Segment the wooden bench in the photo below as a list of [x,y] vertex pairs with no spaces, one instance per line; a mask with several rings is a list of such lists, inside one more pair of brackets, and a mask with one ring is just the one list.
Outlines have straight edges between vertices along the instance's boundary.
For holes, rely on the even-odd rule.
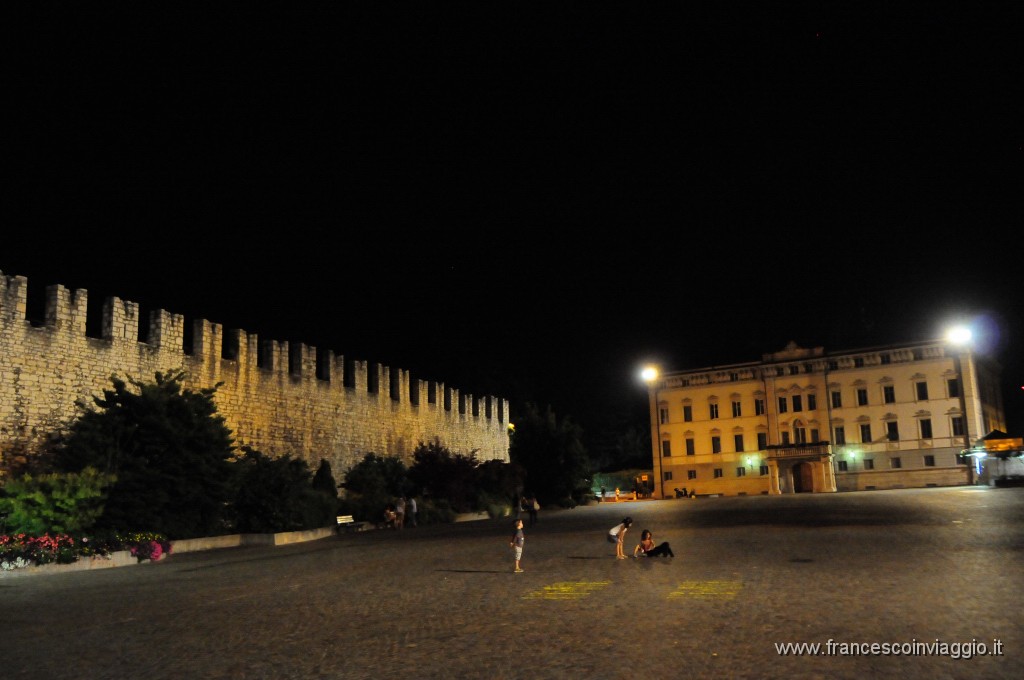
[[353,531],[360,531],[365,523],[363,522],[355,522],[352,515],[344,515],[340,516],[337,516],[336,520],[339,532],[343,527],[346,532]]

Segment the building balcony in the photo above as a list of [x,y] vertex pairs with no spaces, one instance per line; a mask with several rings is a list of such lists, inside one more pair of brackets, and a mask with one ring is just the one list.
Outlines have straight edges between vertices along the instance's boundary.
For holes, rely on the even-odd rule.
[[812,458],[817,458],[823,456],[831,455],[831,447],[830,442],[818,442],[816,443],[769,445],[766,450],[766,458],[770,459],[791,458],[805,457]]

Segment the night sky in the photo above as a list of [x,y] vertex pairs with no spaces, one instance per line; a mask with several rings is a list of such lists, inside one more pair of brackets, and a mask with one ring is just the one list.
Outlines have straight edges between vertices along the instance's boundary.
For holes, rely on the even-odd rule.
[[1022,3],[931,3],[902,8],[903,3],[708,3],[641,8],[629,3],[560,3],[560,8],[349,4],[323,12],[99,15],[67,12],[13,22],[6,56],[5,175],[0,271],[27,276],[35,287],[56,283],[89,290],[92,305],[109,294],[279,340],[300,341],[400,368],[475,393],[509,397],[514,412],[526,400],[548,405],[594,432],[645,416],[645,392],[635,375],[645,360],[680,369],[757,360],[791,341],[832,351],[937,338],[952,321],[974,321],[978,340],[1004,367],[1004,396],[1012,432],[1024,433],[1024,343],[1020,265],[1024,144]]

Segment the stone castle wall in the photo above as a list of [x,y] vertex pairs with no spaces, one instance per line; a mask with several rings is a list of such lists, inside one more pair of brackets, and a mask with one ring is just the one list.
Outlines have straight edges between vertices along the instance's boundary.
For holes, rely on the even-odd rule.
[[264,340],[242,330],[226,331],[220,324],[195,319],[191,338],[186,337],[184,316],[160,310],[152,311],[140,337],[139,304],[111,297],[104,303],[101,338],[86,335],[87,290],[53,285],[46,287],[45,319],[39,324],[27,319],[28,282],[25,277],[0,275],[0,456],[16,451],[32,454],[43,447],[78,415],[77,400],[92,404],[91,397],[111,387],[111,375],[151,382],[156,372],[184,369],[188,388],[197,389],[221,384],[214,398],[238,446],[249,445],[269,455],[289,454],[305,460],[315,469],[321,458],[328,459],[337,478],[367,452],[398,456],[408,463],[419,442],[440,444],[457,453],[474,453],[480,460],[508,460],[508,402],[494,397],[475,397],[439,383],[415,380],[408,371],[354,360],[304,344]]

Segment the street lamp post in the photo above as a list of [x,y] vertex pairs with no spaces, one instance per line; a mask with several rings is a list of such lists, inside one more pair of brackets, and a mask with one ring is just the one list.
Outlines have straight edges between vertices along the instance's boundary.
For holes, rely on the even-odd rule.
[[966,382],[964,378],[962,357],[963,351],[969,353],[969,344],[972,338],[971,330],[965,327],[959,326],[951,329],[947,332],[947,340],[958,349],[953,357],[954,365],[959,383],[959,396],[963,422],[964,450],[969,452],[963,455],[967,458],[968,478],[968,484],[972,486],[975,482],[975,467],[976,461],[971,453],[972,447],[969,433],[970,427],[966,396]]
[[657,473],[659,493],[660,497],[664,500],[664,480],[662,460],[663,453],[661,449],[662,445],[660,434],[660,422],[661,418],[657,383],[660,377],[658,367],[648,366],[643,369],[641,376],[648,386],[649,402],[654,426],[652,430],[656,440],[651,444],[657,465]]

